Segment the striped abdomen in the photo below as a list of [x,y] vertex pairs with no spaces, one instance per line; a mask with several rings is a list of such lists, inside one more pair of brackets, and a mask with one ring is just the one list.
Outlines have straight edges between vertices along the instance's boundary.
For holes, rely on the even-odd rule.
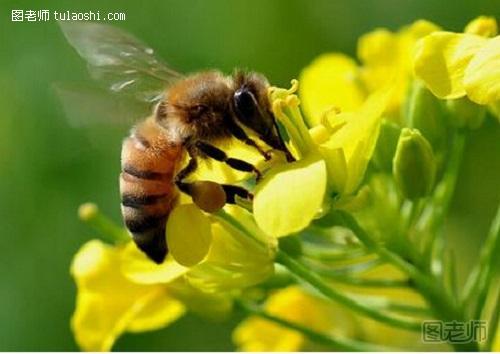
[[169,214],[175,205],[178,196],[178,192],[174,184],[174,177],[183,153],[182,146],[168,141],[162,128],[158,126],[153,118],[148,118],[133,129],[130,136],[124,140],[122,147],[120,185],[120,190],[122,202],[122,213],[125,224],[131,233],[136,244],[143,251],[155,262],[161,263],[168,252],[165,233],[166,222]]

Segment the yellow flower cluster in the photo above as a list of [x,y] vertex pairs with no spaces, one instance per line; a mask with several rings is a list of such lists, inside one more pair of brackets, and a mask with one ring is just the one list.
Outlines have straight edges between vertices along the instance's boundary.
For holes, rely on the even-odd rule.
[[[231,155],[256,164],[266,173],[253,192],[255,196],[252,205],[227,206],[213,214],[204,212],[185,196],[171,214],[166,226],[170,253],[164,264],[156,265],[137,250],[133,243],[120,237],[113,246],[93,239],[79,250],[70,269],[78,288],[77,303],[71,325],[78,343],[83,350],[109,350],[121,333],[151,330],[167,326],[189,310],[211,317],[222,317],[230,311],[234,300],[239,299],[246,288],[257,286],[273,276],[275,259],[281,238],[301,233],[314,221],[337,209],[358,210],[366,206],[367,190],[379,188],[377,196],[393,201],[384,201],[383,213],[390,213],[401,197],[416,200],[430,194],[436,184],[437,154],[432,134],[408,123],[418,121],[413,115],[421,111],[429,115],[432,100],[467,100],[471,104],[485,106],[500,117],[500,41],[494,19],[481,17],[469,23],[464,33],[446,32],[428,21],[420,20],[396,32],[378,29],[359,38],[357,53],[360,63],[340,53],[325,54],[313,61],[300,75],[300,87],[295,79],[290,89],[271,88],[269,92],[272,112],[289,137],[287,144],[297,161],[288,164],[276,157],[265,163],[260,156],[241,144],[228,147]],[[265,309],[272,315],[301,324],[318,332],[343,338],[360,338],[373,343],[404,345],[403,341],[416,342],[415,336],[402,334],[400,330],[381,327],[321,298],[296,284],[272,292],[265,302]],[[261,318],[249,317],[234,331],[234,340],[241,350],[259,351],[321,349],[312,345],[303,334]],[[199,180],[232,183],[244,181],[247,175],[204,160],[193,178]],[[385,154],[392,177],[383,174],[369,179],[370,163]],[[411,294],[380,292],[374,295],[395,298]],[[387,219],[372,216],[371,222],[380,224]],[[399,187],[399,193],[381,193],[395,186]],[[393,271],[384,269],[385,276]],[[393,177],[396,182],[385,183]],[[394,211],[399,219],[399,208]],[[438,125],[433,122],[429,130]]]
[[[176,209],[170,231],[174,233],[178,223],[187,225],[185,218],[193,224],[188,232],[181,230],[187,240],[179,240],[176,246],[177,257],[190,266],[182,266],[170,255],[160,266],[154,263],[138,250],[134,243],[129,241],[115,245],[109,245],[97,240],[88,241],[76,254],[71,267],[71,274],[75,278],[78,291],[76,309],[72,321],[72,328],[79,346],[88,351],[109,351],[116,339],[124,332],[138,332],[162,328],[179,318],[188,310],[212,318],[219,318],[229,312],[232,306],[232,299],[239,294],[240,290],[263,281],[273,273],[274,243],[263,235],[260,239],[253,239],[225,220],[207,216],[192,204],[182,204]],[[249,227],[255,226],[247,211],[228,207],[228,220],[235,218]]]

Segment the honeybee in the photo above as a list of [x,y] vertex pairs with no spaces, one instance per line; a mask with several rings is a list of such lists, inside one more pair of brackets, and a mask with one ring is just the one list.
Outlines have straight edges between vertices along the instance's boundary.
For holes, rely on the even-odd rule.
[[[179,191],[192,196],[197,190],[198,184],[186,182],[186,178],[196,170],[199,159],[212,158],[237,170],[254,173],[258,180],[262,173],[250,163],[229,156],[213,144],[223,140],[235,138],[254,148],[266,159],[270,158],[269,153],[246,134],[248,130],[252,131],[259,139],[271,148],[283,152],[289,162],[294,159],[286,147],[270,108],[267,93],[269,83],[265,77],[257,73],[238,71],[228,77],[217,71],[208,71],[185,76],[169,68],[148,46],[126,31],[107,25],[89,22],[59,22],[63,32],[69,42],[87,62],[92,77],[106,83],[111,91],[121,93],[133,93],[138,99],[155,104],[151,115],[133,127],[129,136],[123,141],[121,157],[120,191],[123,220],[137,246],[154,262],[162,263],[168,252],[165,230],[168,216],[177,203]],[[220,185],[224,195],[224,203],[235,203],[236,197],[251,199],[251,193],[238,185]],[[186,166],[181,165],[186,153],[190,158]]]

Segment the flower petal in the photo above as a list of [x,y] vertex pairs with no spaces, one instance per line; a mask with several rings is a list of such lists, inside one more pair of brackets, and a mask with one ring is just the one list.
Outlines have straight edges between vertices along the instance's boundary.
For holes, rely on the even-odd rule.
[[179,264],[169,255],[162,264],[157,264],[149,259],[143,252],[139,251],[136,245],[130,242],[125,248],[122,254],[122,263],[121,270],[126,277],[135,283],[146,284],[168,283],[185,274],[189,269]]
[[299,91],[303,110],[309,126],[314,126],[320,123],[323,114],[334,106],[344,111],[349,111],[354,109],[360,105],[364,99],[364,95],[357,81],[357,65],[354,60],[342,54],[332,53],[320,56],[307,67],[302,72],[299,79],[300,83]]
[[318,154],[312,154],[305,159],[289,164],[283,165],[269,172],[257,187],[255,192],[254,207],[254,214],[256,222],[263,231],[271,236],[278,237],[285,236],[303,229],[310,223],[322,205],[326,189],[327,178],[325,162]]
[[500,100],[500,36],[491,39],[481,48],[470,62],[465,71],[464,82],[465,89],[470,99],[475,102],[481,104],[491,104]]
[[[297,286],[289,286],[272,293],[267,299],[265,305],[266,311],[275,316],[312,329],[320,333],[328,333],[350,338],[356,334],[357,327],[353,319],[351,313],[340,305],[327,302],[323,299],[310,294]],[[239,350],[252,351],[307,351],[312,349],[307,347],[307,339],[302,333],[289,329],[267,320],[251,316],[240,323],[233,333],[233,339]]]
[[179,264],[189,267],[199,263],[208,253],[212,239],[212,235],[211,231],[209,218],[197,207],[193,204],[187,204],[185,205],[179,205],[173,210],[168,219],[166,230],[168,247],[173,257]]
[[169,291],[185,304],[189,311],[204,318],[214,321],[220,321],[228,318],[231,312],[233,303],[233,293],[221,291],[211,293],[203,291],[191,285],[187,279],[180,279],[169,286]]
[[331,136],[329,140],[320,145],[320,151],[325,158],[328,170],[328,180],[333,190],[341,194],[353,194],[357,189],[364,176],[368,163],[372,156],[377,142],[382,115],[387,106],[392,90],[387,91],[383,90],[372,94],[358,111],[353,113],[342,114],[346,123]]
[[187,274],[187,278],[192,285],[206,292],[212,292],[228,291],[248,287],[261,282],[272,274],[274,270],[274,254],[270,244],[261,243],[250,236],[242,234],[242,232],[226,222],[220,221],[212,222],[212,228],[213,240],[209,253],[204,261],[191,269]]
[[145,304],[135,315],[127,327],[127,331],[132,332],[141,332],[154,330],[166,327],[166,326],[180,318],[185,313],[186,309],[182,302],[168,295],[167,290],[152,292]]
[[347,183],[348,170],[346,158],[344,152],[342,148],[330,148],[326,146],[321,145],[319,148],[320,153],[321,153],[325,160],[328,174],[328,180],[329,188],[336,192],[343,194]]
[[494,17],[483,16],[479,16],[467,24],[467,25],[464,31],[466,33],[473,34],[485,37],[493,37],[497,34],[498,30],[497,23]]
[[458,98],[464,96],[466,92],[463,84],[464,72],[468,64],[479,49],[486,43],[487,39],[479,36],[468,34],[459,34],[448,32],[435,32],[418,41],[414,59],[414,69],[415,75],[424,81],[426,85],[437,97],[449,99]]
[[[71,326],[78,344],[83,350],[92,351],[106,351],[110,350],[114,342],[128,327],[141,312],[149,306],[151,301],[157,301],[158,297],[166,294],[166,289],[159,285],[142,285],[131,282],[120,272],[122,247],[113,247],[96,240],[87,243],[79,250],[74,259],[71,268],[71,274],[75,279],[78,290],[76,305],[76,309],[71,321]],[[169,321],[176,319],[182,313],[178,310],[170,314]],[[143,328],[147,327],[148,318],[142,314]],[[160,325],[157,318],[152,320],[150,327]],[[164,320],[162,324],[168,324]]]

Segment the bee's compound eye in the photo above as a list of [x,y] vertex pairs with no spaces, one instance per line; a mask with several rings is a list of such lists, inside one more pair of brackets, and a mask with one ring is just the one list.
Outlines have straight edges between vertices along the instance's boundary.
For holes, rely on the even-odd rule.
[[248,88],[244,87],[237,90],[234,94],[234,101],[237,112],[243,120],[252,118],[255,113],[256,109],[256,103],[255,98],[252,92]]

